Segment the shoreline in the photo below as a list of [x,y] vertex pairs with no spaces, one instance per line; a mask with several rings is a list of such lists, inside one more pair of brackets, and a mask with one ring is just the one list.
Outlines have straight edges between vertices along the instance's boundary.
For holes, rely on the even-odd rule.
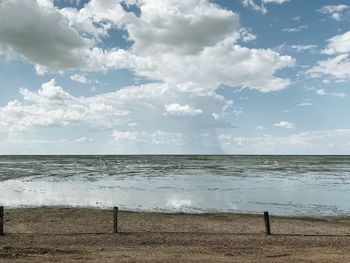
[[[275,218],[298,219],[312,220],[323,219],[334,219],[345,218],[349,217],[350,221],[350,213],[337,213],[331,214],[327,213],[321,214],[323,213],[316,214],[306,213],[282,214],[274,213],[267,209],[259,212],[252,211],[230,210],[232,211],[214,210],[215,209],[208,210],[200,209],[186,210],[164,209],[131,209],[123,207],[118,207],[119,211],[131,213],[159,214],[180,215],[225,215],[258,216],[262,217],[265,211],[269,212],[269,214]],[[12,206],[8,206],[1,204],[6,210],[39,209],[67,209],[107,211],[112,211],[114,206],[92,206],[70,205],[30,205]]]
[[113,223],[112,210],[91,208],[53,207],[44,207],[37,208],[5,208],[5,236],[0,236],[0,262],[21,262],[25,261],[39,262],[56,261],[63,262],[73,260],[77,262],[95,261],[100,262],[223,262],[241,261],[263,262],[273,258],[275,262],[282,262],[286,260],[302,262],[309,262],[313,260],[319,262],[346,262],[350,255],[350,217],[290,217],[270,215],[272,236],[264,235],[264,223],[263,214],[214,213],[201,214],[138,212],[120,210],[118,218],[119,234],[113,234]]

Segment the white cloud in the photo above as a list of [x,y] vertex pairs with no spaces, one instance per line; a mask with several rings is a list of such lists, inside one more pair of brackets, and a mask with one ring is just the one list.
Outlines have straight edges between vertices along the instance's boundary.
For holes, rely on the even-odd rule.
[[348,5],[341,4],[339,5],[328,5],[324,6],[320,9],[318,10],[323,13],[331,14],[335,12],[341,12],[349,8],[350,8],[350,6]]
[[[110,27],[124,25],[128,32],[130,40],[134,43],[131,50],[112,49],[108,51],[104,51],[98,48],[88,49],[84,46],[85,57],[80,58],[76,66],[90,70],[107,70],[111,68],[127,68],[133,70],[139,75],[163,81],[175,85],[187,83],[187,87],[204,90],[212,90],[221,84],[253,88],[264,92],[282,89],[291,84],[289,80],[273,76],[280,69],[294,65],[294,60],[288,56],[282,56],[270,50],[244,48],[235,44],[238,38],[242,37],[243,41],[253,40],[255,36],[250,33],[240,34],[238,16],[234,13],[207,1],[192,0],[188,1],[163,1],[160,6],[152,1],[143,1],[140,5],[141,15],[138,17],[130,13],[126,15],[118,1],[105,0],[105,2],[91,1],[82,9],[65,9],[61,11],[74,27],[78,28],[78,17],[85,23],[89,22],[91,26],[107,20]],[[102,28],[95,26],[90,27],[81,25],[79,29],[92,34],[94,30]],[[107,31],[101,33],[95,32],[95,35],[106,35]],[[50,67],[51,62],[39,63]],[[70,65],[62,65],[57,68],[70,67]],[[111,13],[106,12],[109,6]],[[73,32],[72,27],[67,27]],[[80,41],[79,35],[75,32]],[[74,60],[74,56],[69,57]]]
[[53,0],[37,0],[37,2],[39,5],[40,6],[48,8],[52,8],[54,7],[53,2]]
[[[72,130],[83,130],[88,134],[90,132],[108,134],[114,132],[112,145],[99,146],[111,153],[115,152],[122,153],[171,153],[173,149],[177,153],[185,152],[190,153],[200,152],[205,153],[222,152],[217,140],[216,130],[230,128],[231,124],[226,122],[224,117],[231,118],[235,116],[233,102],[213,92],[199,93],[189,91],[184,88],[161,83],[157,83],[126,87],[116,91],[87,97],[78,97],[74,96],[51,80],[50,82],[44,83],[40,89],[36,91],[20,88],[22,99],[13,101],[0,108],[0,132],[10,135],[15,133],[26,134],[39,134],[49,129],[59,131]],[[84,136],[73,141],[78,144],[83,144],[90,148],[89,138]],[[128,145],[122,143],[122,136],[130,136]],[[137,138],[135,142],[146,140],[146,144],[140,143],[131,143],[133,136]],[[166,146],[166,140],[176,145],[176,149]],[[79,152],[79,147],[72,148],[75,152]],[[11,146],[7,145],[7,150]],[[90,151],[94,149],[85,149]]]
[[330,15],[334,20],[339,21],[343,20],[346,15],[345,13],[344,15],[344,11],[350,8],[350,6],[348,5],[341,4],[339,5],[328,5],[324,6],[320,9],[316,10],[319,12],[325,14]]
[[85,137],[81,137],[79,138],[74,140],[74,142],[79,143],[88,143],[92,141],[92,139],[88,137],[84,136]]
[[300,16],[298,16],[290,18],[291,20],[296,21],[300,21],[301,16],[300,18]]
[[[55,79],[44,83],[39,91],[32,91],[22,88],[20,92],[23,98],[23,102],[15,100],[0,108],[0,124],[1,130],[10,132],[17,131],[23,131],[43,127],[48,127],[80,125],[87,125],[95,129],[112,129],[118,127],[130,128],[130,123],[143,123],[142,127],[157,128],[168,127],[169,129],[182,130],[191,127],[199,130],[208,128],[213,129],[227,126],[222,119],[225,114],[233,114],[231,109],[232,102],[214,93],[203,95],[185,91],[179,88],[160,83],[129,87],[113,92],[87,97],[75,97],[61,87],[56,85]],[[184,115],[190,115],[191,119],[185,120]],[[213,118],[213,113],[217,114],[217,118]],[[168,105],[167,112],[163,105]],[[176,106],[173,101],[178,102]]]
[[253,31],[249,28],[241,28],[240,31],[241,38],[243,42],[248,42],[256,40],[257,36],[250,31]]
[[12,134],[8,138],[4,140],[0,140],[0,154],[26,154],[30,155],[37,154],[41,155],[52,154],[102,154],[106,152],[100,152],[100,145],[92,143],[92,139],[86,137],[82,137],[74,140],[70,139],[39,139],[27,138],[21,134]]
[[46,67],[41,65],[36,64],[35,67],[36,73],[39,75],[45,75],[48,71]]
[[77,124],[86,122],[92,125],[106,125],[107,119],[102,120],[100,116],[107,116],[112,119],[107,122],[113,124],[118,118],[129,115],[128,110],[120,110],[113,105],[107,105],[102,101],[101,103],[98,97],[95,101],[93,98],[78,98],[71,95],[61,87],[56,85],[55,79],[43,84],[41,88],[36,93],[23,88],[20,89],[20,92],[23,97],[24,102],[14,101],[10,102],[4,107],[0,108],[0,122],[3,124],[2,129],[10,131],[22,131],[38,127],[46,127],[65,126],[73,124]]
[[317,93],[315,94],[322,96],[328,95],[327,94],[324,89],[318,89],[314,91]]
[[78,34],[76,30],[69,26],[68,23],[60,13],[51,5],[49,1],[40,1],[41,6],[34,0],[4,0],[0,2],[0,51],[15,57],[19,57],[38,65],[40,73],[44,72],[45,67],[57,70],[80,67],[84,66],[91,42]]
[[215,89],[221,84],[232,86],[248,87],[265,92],[283,89],[291,82],[287,79],[283,79],[273,76],[280,69],[294,65],[294,60],[288,56],[282,56],[270,50],[245,48],[235,44],[240,35],[238,16],[231,11],[226,10],[206,1],[192,0],[190,1],[163,1],[161,5],[152,1],[143,1],[141,7],[141,13],[140,17],[132,16],[126,24],[130,37],[134,43],[132,50],[136,56],[153,54],[146,59],[135,61],[133,66],[138,74],[154,79],[161,80],[171,84],[186,86],[191,89],[197,89],[206,91]]
[[141,14],[139,17],[132,15],[125,18],[125,26],[128,31],[130,40],[134,41],[133,50],[135,53],[144,55],[158,53],[196,54],[205,48],[213,46],[217,43],[224,39],[229,38],[237,39],[239,36],[239,19],[238,15],[231,11],[222,8],[208,1],[194,0],[179,1],[169,0],[160,1],[144,0],[140,6]]
[[326,48],[321,52],[328,55],[334,55],[348,53],[350,52],[350,44],[349,46],[350,40],[350,31],[349,31],[339,35],[338,35],[327,40],[328,44]]
[[75,8],[65,8],[60,11],[62,15],[66,17],[69,21],[71,26],[75,28],[80,32],[88,33],[90,36],[94,37],[97,41],[101,41],[102,38],[108,36],[108,30],[112,28],[116,28],[121,25],[121,21],[127,13],[125,12],[123,8],[120,4],[123,1],[119,0],[91,0],[82,8],[78,10]]
[[[141,15],[138,17],[132,14],[123,20],[129,33],[129,38],[133,43],[131,50],[121,50],[116,49],[105,51],[96,48],[92,50],[93,56],[89,62],[90,68],[104,69],[117,68],[128,68],[132,70],[138,75],[161,81],[173,85],[180,85],[189,89],[204,92],[213,91],[221,84],[237,87],[246,87],[266,92],[280,90],[290,85],[290,80],[274,76],[281,69],[294,66],[295,60],[289,56],[283,56],[269,49],[251,49],[240,46],[236,42],[241,36],[243,41],[253,37],[240,33],[237,15],[231,11],[225,10],[214,4],[204,1],[195,0],[187,1],[163,1],[161,5],[150,0],[141,2]],[[179,25],[186,25],[187,30],[183,30]],[[205,28],[205,31],[198,30],[199,27]]]
[[267,10],[264,4],[262,2],[261,5],[256,4],[254,1],[255,0],[242,0],[244,5],[253,9],[254,10],[258,12],[264,13],[264,15],[267,11]]
[[[166,132],[158,130],[152,132],[140,131],[135,133],[126,131],[116,131],[112,132],[112,141],[107,145],[103,145],[88,143],[83,144],[72,140],[63,139],[51,140],[42,140],[24,139],[16,138],[0,141],[0,152],[5,154],[11,152],[15,153],[20,152],[24,154],[42,154],[53,153],[47,151],[48,148],[57,150],[55,152],[67,153],[67,147],[72,146],[70,153],[75,153],[79,154],[86,153],[96,154],[135,153],[203,153],[202,148],[194,144],[192,148],[186,148],[195,137],[193,136],[185,135],[179,132]],[[282,136],[265,135],[254,137],[235,136],[229,133],[221,134],[217,137],[217,142],[220,146],[221,151],[209,151],[205,153],[249,154],[348,154],[350,149],[350,129],[335,129],[337,130],[308,131]],[[200,133],[195,135],[197,137],[202,137],[204,142],[211,138],[204,134]]]
[[[221,84],[237,87],[246,87],[265,92],[280,90],[292,83],[289,79],[277,77],[275,73],[284,68],[295,65],[295,60],[289,56],[283,56],[269,49],[250,49],[237,44],[238,40],[251,41],[256,37],[246,29],[240,29],[239,15],[207,0],[183,0],[179,1],[169,0],[164,1],[142,0],[134,2],[139,6],[141,12],[140,16],[125,11],[121,5],[121,0],[90,1],[82,9],[71,8],[57,9],[52,6],[52,2],[42,0],[40,5],[34,0],[5,0],[0,3],[0,50],[19,56],[36,65],[39,74],[44,74],[49,70],[63,70],[72,68],[91,71],[104,71],[125,68],[133,71],[136,75],[162,81],[170,85],[179,85],[184,88],[205,92],[212,92]],[[132,48],[123,49],[113,48],[104,50],[98,47],[98,42],[108,35],[111,27],[127,31]],[[281,3],[286,1],[264,1],[263,3]],[[73,76],[75,80],[85,81],[82,77]],[[18,16],[17,9],[24,13]],[[25,28],[25,34],[20,33]]]
[[181,146],[185,144],[182,133],[176,132],[178,133],[165,132],[160,130],[153,132],[145,132],[117,131],[113,131],[112,137],[115,142],[125,145],[132,144],[136,146],[140,144],[171,145],[176,145]]
[[[252,8],[254,10],[265,14],[267,11],[266,4],[274,3],[275,4],[282,4],[287,2],[290,0],[256,0],[258,1],[252,0],[242,0],[243,4],[248,7]],[[260,5],[255,3],[258,2],[260,1]]]
[[294,124],[291,123],[286,121],[281,121],[278,123],[276,123],[272,126],[279,127],[289,129],[294,128]]
[[199,131],[194,132],[166,131],[162,130],[148,131],[123,131],[115,130],[112,135],[113,141],[110,142],[110,146],[114,147],[119,152],[132,154],[135,153],[172,153],[170,154],[179,153],[195,154],[206,153],[222,153],[222,149],[219,143],[218,138],[216,133]]
[[165,107],[167,114],[177,115],[184,116],[188,115],[190,116],[194,116],[203,113],[203,110],[194,108],[189,105],[181,105],[177,103],[173,103],[171,104],[165,105]]
[[350,129],[336,129],[338,130],[314,131],[310,131],[284,136],[277,136],[267,135],[256,137],[236,137],[229,134],[223,134],[219,136],[219,140],[225,152],[240,154],[248,153],[263,154],[348,154],[350,149]]
[[299,52],[306,51],[314,51],[317,47],[317,45],[291,45],[291,48],[294,49]]
[[287,2],[290,0],[262,0],[263,3],[271,3],[282,4]]
[[87,79],[84,75],[75,74],[71,76],[70,75],[70,79],[77,82],[84,84],[87,84],[91,82],[91,81]]
[[297,27],[291,28],[283,28],[282,31],[287,32],[295,33],[298,32],[302,31],[308,28],[310,26],[306,25],[302,25]]
[[316,89],[315,91],[317,95],[322,96],[331,96],[336,97],[343,98],[347,95],[345,93],[337,92],[327,92],[323,89]]
[[340,35],[335,36],[327,40],[328,44],[326,48],[321,52],[324,54],[331,55],[335,56],[326,60],[318,61],[314,67],[306,72],[313,77],[318,77],[323,75],[327,75],[335,77],[339,81],[343,81],[350,78],[350,30]]
[[148,63],[136,64],[138,74],[154,79],[162,80],[173,85],[186,85],[190,89],[194,89],[207,91],[216,89],[221,84],[236,87],[242,87],[254,89],[264,92],[274,91],[283,89],[291,83],[289,79],[285,79],[274,76],[275,73],[282,68],[294,66],[295,60],[289,56],[282,56],[275,52],[268,49],[251,49],[235,45],[231,42],[224,41],[217,44],[213,47],[208,47],[196,56],[179,56],[173,53],[164,54],[152,57]]
[[296,106],[301,107],[308,107],[314,105],[310,102],[303,102],[301,103],[300,103]]
[[[84,7],[79,10],[75,8],[67,8],[59,9],[54,7],[51,0],[5,0],[0,3],[0,51],[13,57],[17,57],[22,58],[28,62],[34,64],[38,74],[42,75],[51,70],[58,71],[72,69],[76,69],[98,71],[108,69],[108,65],[100,62],[98,55],[101,53],[107,52],[96,46],[102,37],[108,36],[108,30],[114,27],[122,27],[120,20],[127,14],[123,9],[119,0],[93,0],[88,2]],[[129,62],[121,63],[121,67],[126,65]],[[115,56],[115,52],[111,52],[111,56]]]
[[313,77],[318,77],[324,75],[329,75],[334,77],[338,79],[350,79],[350,54],[342,54],[326,60],[325,60],[317,62],[317,65],[312,68],[306,72],[309,74]]

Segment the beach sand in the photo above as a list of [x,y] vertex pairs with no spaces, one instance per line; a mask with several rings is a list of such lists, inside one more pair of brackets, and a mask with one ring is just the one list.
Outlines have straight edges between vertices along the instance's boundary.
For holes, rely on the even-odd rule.
[[5,209],[5,235],[0,237],[0,262],[350,262],[350,218],[342,217],[303,218],[281,217],[270,216],[272,235],[268,236],[264,234],[264,223],[262,215],[233,214],[175,214],[132,212],[119,211],[119,234],[113,234],[112,210],[86,209],[51,207],[36,208]]

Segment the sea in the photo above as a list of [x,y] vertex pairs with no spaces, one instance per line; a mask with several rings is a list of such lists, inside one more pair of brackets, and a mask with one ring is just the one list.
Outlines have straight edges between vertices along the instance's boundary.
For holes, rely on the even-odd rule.
[[225,212],[242,213],[260,213],[266,210],[275,215],[330,216],[350,215],[350,156],[290,156],[214,155],[133,155],[117,156],[0,156],[0,205],[11,207],[61,206],[80,207],[95,207],[108,209],[115,206],[125,210],[140,211],[207,213]]

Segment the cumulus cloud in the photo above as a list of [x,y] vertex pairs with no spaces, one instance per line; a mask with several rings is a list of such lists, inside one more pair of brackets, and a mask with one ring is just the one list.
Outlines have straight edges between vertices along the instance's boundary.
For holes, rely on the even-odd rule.
[[349,42],[350,44],[350,31],[349,31],[339,35],[335,36],[327,40],[328,44],[326,48],[321,52],[328,55],[332,55],[348,53],[350,52],[350,47]]
[[58,71],[62,70],[75,69],[98,71],[107,69],[109,66],[99,62],[98,54],[106,52],[97,46],[102,37],[108,36],[108,29],[119,26],[118,21],[126,14],[123,9],[119,0],[93,0],[88,2],[83,8],[79,10],[75,8],[64,8],[60,10],[55,8],[51,0],[5,0],[0,2],[0,52],[7,54],[13,57],[18,57],[23,59],[30,63],[34,64],[38,74],[44,74],[50,70]]
[[105,58],[99,61],[109,61],[109,65],[120,67],[120,61],[129,61],[128,65],[138,74],[153,79],[160,80],[173,85],[181,85],[193,89],[209,91],[215,89],[221,84],[232,86],[248,87],[266,92],[282,89],[290,84],[289,80],[274,76],[277,71],[283,68],[293,66],[295,62],[293,58],[281,55],[268,49],[249,49],[235,43],[241,36],[244,42],[253,37],[242,32],[239,28],[238,16],[234,13],[207,1],[192,0],[188,1],[162,1],[161,4],[145,0],[140,4],[141,16],[130,15],[125,21],[125,26],[129,34],[129,38],[133,43],[131,50],[132,54],[114,50],[114,60],[111,53],[105,53]]
[[244,6],[245,6],[249,7],[258,12],[265,13],[267,12],[267,10],[264,4],[262,2],[261,5],[256,4],[254,1],[255,0],[243,0],[243,2]]
[[[266,3],[267,4],[273,3],[276,4],[282,4],[287,2],[290,0],[262,0],[258,1],[252,0],[242,0],[244,5],[251,8],[256,11],[263,13],[267,13]],[[260,5],[255,2],[260,2]]]
[[70,79],[74,81],[79,83],[86,84],[90,83],[91,81],[87,79],[84,75],[75,74],[71,76]]
[[80,9],[72,8],[64,8],[59,12],[67,18],[71,26],[78,30],[80,32],[87,33],[98,41],[101,41],[103,38],[108,36],[108,30],[119,27],[121,25],[121,21],[127,13],[124,10],[120,3],[123,2],[120,0],[91,0]]
[[[239,39],[244,42],[253,40],[255,36],[248,30],[240,27],[238,14],[206,0],[186,0],[177,1],[171,0],[156,2],[150,0],[134,1],[140,9],[140,16],[123,9],[122,3],[131,3],[119,0],[90,1],[82,9],[71,8],[57,9],[48,1],[18,0],[12,1],[7,0],[0,3],[0,50],[20,56],[35,64],[38,73],[43,74],[49,69],[60,70],[74,68],[91,71],[104,71],[123,68],[131,70],[137,75],[164,82],[173,85],[178,85],[203,92],[210,92],[222,84],[235,87],[246,87],[266,92],[283,89],[291,83],[289,79],[277,77],[277,72],[284,68],[293,66],[295,62],[291,56],[283,56],[269,49],[249,49],[238,44]],[[111,28],[126,31],[131,47],[122,49],[115,47],[108,49],[97,47],[102,38],[107,37]],[[285,1],[264,1],[264,3],[281,3]],[[75,75],[74,80],[85,81]],[[24,13],[18,16],[17,9]],[[22,33],[21,28],[27,28]]]
[[91,124],[102,125],[108,120],[101,120],[100,116],[108,116],[111,118],[110,123],[115,123],[117,117],[126,116],[130,113],[126,110],[121,110],[112,105],[107,105],[99,101],[98,97],[96,101],[92,98],[78,98],[71,95],[61,87],[56,85],[55,79],[43,84],[41,88],[36,93],[23,88],[19,89],[24,101],[22,103],[17,100],[9,102],[5,107],[0,108],[0,117],[1,129],[9,131],[22,131],[37,127],[50,127],[65,126],[73,124],[77,124],[86,122]]
[[218,42],[229,37],[234,38],[238,38],[239,24],[239,19],[238,15],[231,11],[222,8],[208,1],[193,0],[181,1],[168,0],[162,1],[153,1],[145,0],[140,6],[141,16],[130,15],[126,21],[126,26],[130,39],[134,42],[133,49],[137,54],[171,53],[190,54],[196,54],[207,47],[213,46]]
[[[231,128],[231,124],[225,121],[225,117],[234,116],[233,102],[213,92],[204,94],[190,91],[183,88],[162,83],[157,83],[126,87],[115,92],[105,93],[88,97],[75,97],[62,87],[56,84],[55,79],[43,84],[39,90],[33,91],[24,88],[20,88],[21,99],[12,101],[0,108],[0,131],[8,134],[21,133],[28,131],[37,132],[49,128],[94,130],[92,131],[114,134],[111,138],[114,149],[122,149],[130,153],[131,148],[134,149],[133,153],[147,152],[145,144],[136,142],[147,141],[150,151],[161,152],[171,152],[172,148],[159,145],[165,145],[165,141],[171,142],[178,147],[178,152],[194,153],[198,151],[204,153],[221,152],[216,133],[218,129]],[[121,143],[121,139],[126,137],[130,138],[129,143],[135,136],[135,142],[130,149]],[[88,137],[77,138],[74,143],[90,143]],[[150,146],[158,145],[157,151]]]
[[240,37],[243,42],[248,42],[253,41],[258,37],[250,31],[253,31],[249,28],[241,28],[240,31]]
[[[124,19],[125,27],[133,44],[130,50],[115,49],[107,51],[95,48],[89,64],[93,68],[103,68],[107,70],[111,68],[129,68],[139,75],[155,80],[159,80],[172,85],[180,85],[189,89],[207,92],[214,90],[221,84],[237,87],[247,87],[265,92],[281,90],[290,84],[290,80],[274,76],[281,69],[294,66],[295,60],[289,56],[283,56],[269,49],[251,49],[240,46],[236,42],[240,38],[247,41],[247,35],[242,33],[239,29],[238,17],[235,13],[221,8],[217,5],[204,1],[195,0],[187,1],[163,1],[160,7],[152,1],[146,0],[140,4],[141,15],[137,16],[133,14]],[[198,29],[205,27],[205,31]],[[182,30],[185,25],[186,30]]]
[[80,36],[76,30],[72,28],[64,18],[59,11],[57,11],[49,1],[44,1],[26,0],[4,0],[0,2],[0,51],[15,57],[19,57],[34,64],[37,64],[42,73],[45,67],[57,70],[80,67],[84,66],[91,42],[87,39]]
[[350,79],[350,59],[349,54],[343,54],[321,61],[317,62],[317,63],[318,64],[306,72],[314,77],[322,76],[323,75],[329,75],[341,80],[344,79]]
[[291,123],[286,121],[281,121],[279,122],[274,124],[275,127],[279,127],[289,129],[294,128],[294,124]]
[[178,115],[187,116],[185,115],[194,116],[203,113],[203,110],[194,108],[189,105],[181,105],[177,103],[175,103],[171,104],[165,105],[166,111],[167,114]]
[[339,5],[326,5],[319,9],[317,11],[324,14],[330,15],[333,20],[339,21],[343,20],[346,15],[344,12],[350,8],[350,6],[349,5],[341,4]]
[[280,78],[274,75],[280,69],[294,66],[295,60],[289,56],[282,56],[272,50],[266,49],[251,49],[236,45],[231,42],[222,41],[212,47],[208,47],[199,54],[195,56],[179,56],[173,53],[168,53],[152,57],[148,63],[142,63],[138,70],[139,74],[154,79],[162,80],[173,85],[186,84],[188,88],[200,90],[214,90],[221,84],[236,87],[241,87],[255,89],[264,92],[274,91],[283,89],[292,82],[288,79]]
[[[225,127],[226,123],[222,120],[225,114],[233,114],[230,109],[232,105],[232,101],[227,100],[220,96],[213,93],[205,95],[188,92],[175,87],[160,83],[129,87],[113,92],[87,97],[76,97],[55,83],[55,79],[45,83],[37,92],[22,88],[20,90],[23,102],[17,100],[9,102],[6,106],[0,108],[0,126],[3,131],[22,131],[35,128],[46,127],[58,127],[72,125],[87,125],[99,129],[112,129],[118,127],[130,128],[130,123],[142,123],[144,128],[148,127],[152,129],[168,124],[168,129],[187,129],[191,128],[202,129],[220,127]],[[188,120],[183,117],[190,116]],[[214,112],[218,117],[213,117]]]
[[[114,92],[88,97],[76,97],[52,80],[44,84],[36,91],[20,88],[21,99],[15,100],[0,108],[0,130],[9,133],[43,129],[49,127],[91,127],[95,129],[112,132],[113,145],[117,148],[123,144],[121,138],[160,145],[166,145],[165,141],[173,142],[183,152],[221,152],[216,129],[232,127],[225,120],[224,116],[235,116],[233,102],[216,94],[216,89],[222,84],[233,87],[254,89],[263,92],[269,92],[285,89],[292,81],[278,76],[278,71],[295,65],[295,61],[292,57],[280,54],[270,49],[256,49],[244,47],[242,43],[253,40],[256,36],[248,29],[241,28],[237,14],[207,0],[158,1],[146,0],[135,1],[141,13],[137,15],[124,9],[119,0],[91,0],[82,9],[70,8],[58,9],[49,1],[4,0],[0,2],[0,50],[34,64],[38,73],[43,74],[50,70],[77,69],[81,71],[106,71],[114,69],[130,69],[135,75],[145,77],[158,83],[127,87]],[[130,46],[122,48],[101,48],[103,39],[108,37],[112,28],[126,33]],[[84,73],[71,75],[71,80],[83,83],[90,83]],[[74,141],[76,144],[89,142],[89,137],[81,137]],[[23,14],[19,16],[14,16],[17,7]],[[21,32],[20,28],[26,28],[25,32]]]
[[322,53],[328,55],[334,56],[326,60],[318,61],[314,67],[307,71],[307,73],[314,77],[317,77],[323,75],[329,75],[334,77],[339,80],[350,79],[350,30],[340,35],[335,36],[327,40],[328,44]]

